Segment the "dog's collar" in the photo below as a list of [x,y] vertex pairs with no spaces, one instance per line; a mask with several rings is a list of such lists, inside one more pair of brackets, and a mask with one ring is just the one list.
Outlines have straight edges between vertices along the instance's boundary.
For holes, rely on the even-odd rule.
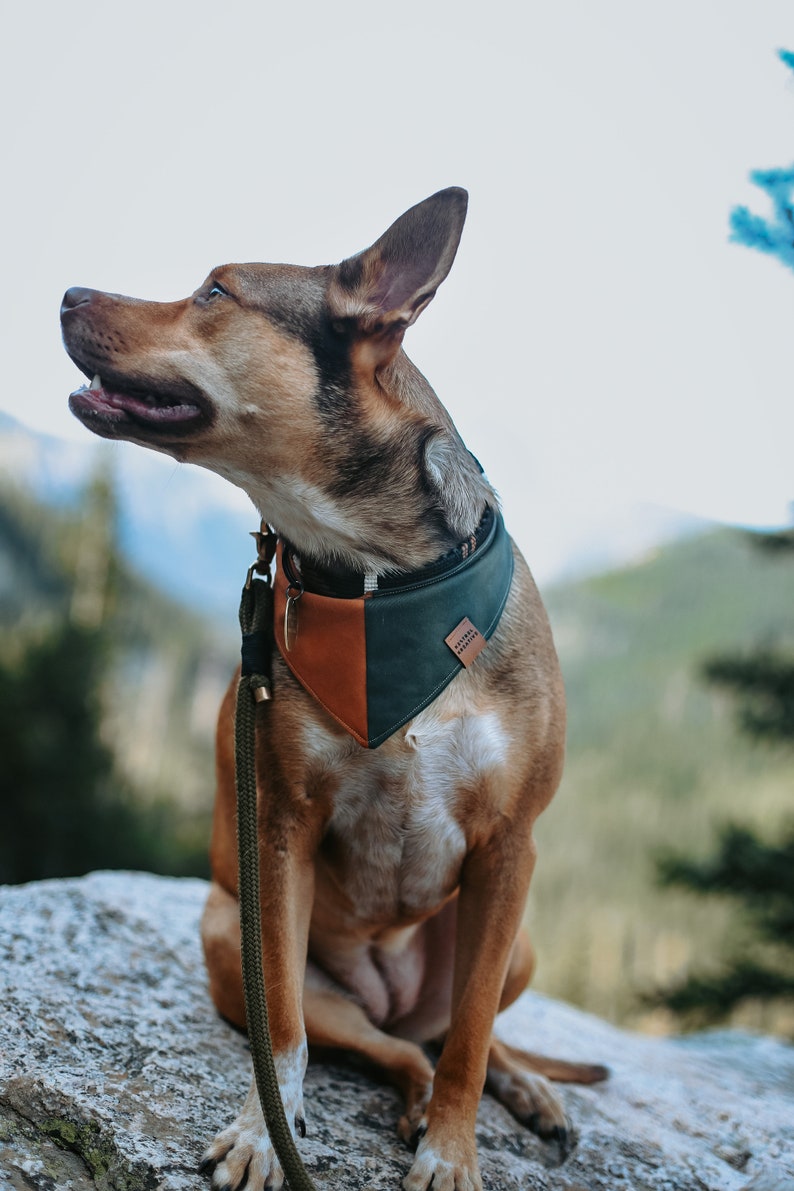
[[293,589],[330,597],[346,599],[360,597],[373,592],[394,592],[407,589],[453,572],[487,541],[494,528],[496,513],[487,505],[485,511],[476,529],[466,540],[423,567],[411,572],[402,572],[380,576],[342,567],[318,566],[300,557],[294,547],[283,538],[282,563],[284,574]]
[[288,667],[308,692],[362,745],[375,748],[425,708],[465,668],[472,664],[496,628],[507,600],[513,573],[513,548],[499,513],[488,509],[473,537],[421,570],[380,580],[377,590],[363,590],[364,578],[339,571],[296,570],[293,554],[285,543],[279,543],[275,596],[274,627],[277,646]]

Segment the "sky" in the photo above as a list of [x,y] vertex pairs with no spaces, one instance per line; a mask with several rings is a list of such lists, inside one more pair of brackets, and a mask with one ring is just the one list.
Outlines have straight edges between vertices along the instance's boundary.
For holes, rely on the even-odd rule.
[[[1,408],[36,430],[83,442],[88,434],[67,412],[67,395],[81,379],[62,350],[57,316],[61,293],[73,284],[169,301],[191,292],[215,264],[242,259],[317,264],[340,260],[372,242],[406,208],[447,184],[470,191],[469,217],[453,272],[406,339],[406,349],[434,386],[502,496],[509,526],[538,570],[553,575],[607,536],[652,536],[664,509],[744,524],[779,525],[789,521],[792,479],[794,273],[728,240],[728,212],[740,202],[764,213],[764,197],[747,182],[752,168],[789,165],[794,158],[794,76],[777,59],[778,48],[794,49],[794,9],[789,0],[667,0],[570,0],[480,3],[406,0],[401,4],[177,0],[33,2],[9,9],[0,56],[5,176],[0,319],[3,335]],[[163,503],[174,493],[176,465],[162,460]],[[211,499],[246,502],[218,481]]]

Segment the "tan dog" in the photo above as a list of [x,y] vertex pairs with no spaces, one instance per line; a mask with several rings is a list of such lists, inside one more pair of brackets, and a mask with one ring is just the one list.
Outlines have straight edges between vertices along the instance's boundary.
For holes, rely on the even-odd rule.
[[[259,264],[217,268],[190,299],[164,305],[87,290],[68,290],[61,313],[68,354],[93,383],[72,394],[70,407],[86,426],[104,437],[127,439],[214,470],[245,490],[283,541],[288,577],[276,583],[296,622],[281,629],[273,665],[274,700],[261,714],[259,741],[263,943],[273,1044],[287,1116],[303,1134],[302,1084],[309,1043],[350,1049],[380,1065],[406,1098],[400,1134],[419,1142],[405,1191],[474,1191],[481,1187],[473,1126],[484,1083],[528,1127],[567,1146],[567,1116],[545,1077],[588,1082],[605,1077],[604,1068],[559,1063],[514,1050],[492,1038],[493,1018],[525,989],[533,968],[532,950],[520,924],[535,859],[532,825],[558,786],[564,756],[564,691],[547,620],[526,563],[505,537],[511,573],[496,620],[464,629],[448,648],[455,675],[432,701],[369,747],[344,700],[358,698],[344,634],[331,638],[329,664],[339,671],[340,706],[300,685],[286,635],[302,643],[308,666],[316,660],[310,612],[331,589],[333,607],[363,615],[386,606],[377,587],[448,571],[463,574],[470,558],[483,556],[498,519],[496,498],[435,394],[401,349],[403,334],[434,295],[453,263],[466,213],[466,192],[451,187],[409,210],[369,249],[337,266],[312,268]],[[213,883],[201,926],[212,995],[221,1014],[242,1027],[231,690],[221,710],[217,746],[218,787],[212,842]],[[217,1188],[278,1189],[283,1181],[253,1087],[237,1120],[213,1141],[204,1164]],[[420,1044],[444,1038],[435,1073]],[[401,626],[395,652],[419,668],[425,648],[406,654]],[[455,660],[473,641],[479,656]]]

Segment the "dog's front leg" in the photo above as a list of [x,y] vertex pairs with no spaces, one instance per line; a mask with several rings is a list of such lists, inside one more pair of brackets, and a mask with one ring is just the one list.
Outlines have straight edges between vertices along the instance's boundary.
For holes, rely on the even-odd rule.
[[[314,885],[314,867],[305,824],[287,813],[274,814],[272,810],[261,817],[260,865],[261,875],[262,944],[269,1021],[275,1064],[286,1116],[294,1133],[304,1134],[303,1079],[308,1056],[302,1011],[302,995]],[[244,1106],[234,1123],[216,1137],[204,1156],[201,1171],[213,1173],[212,1186],[230,1191],[245,1187],[247,1191],[275,1191],[283,1185],[283,1171],[272,1146],[261,1110],[256,1085],[253,1079]]]
[[450,1027],[436,1071],[432,1093],[414,1163],[402,1186],[409,1191],[466,1191],[482,1191],[474,1133],[477,1111],[485,1080],[493,1022],[499,1005],[513,945],[519,928],[535,858],[535,849],[530,830],[524,831],[514,823],[508,823],[493,837],[470,852],[464,864],[460,887]]

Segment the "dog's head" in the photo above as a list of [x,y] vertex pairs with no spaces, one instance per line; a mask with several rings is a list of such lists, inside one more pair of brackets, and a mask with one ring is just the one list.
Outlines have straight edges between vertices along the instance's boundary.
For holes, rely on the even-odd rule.
[[[312,268],[266,264],[228,265],[215,269],[191,297],[172,303],[148,302],[87,289],[70,289],[64,297],[61,316],[65,349],[91,382],[72,393],[69,407],[88,428],[103,437],[126,439],[212,469],[245,489],[271,521],[294,535],[298,505],[317,536],[326,536],[335,522],[347,521],[350,539],[362,540],[361,513],[388,476],[406,495],[417,486],[426,488],[429,520],[440,517],[439,489],[457,441],[450,422],[431,390],[401,352],[402,337],[434,295],[454,261],[466,213],[467,192],[450,187],[408,210],[368,249],[338,265]],[[460,533],[461,509],[443,514],[449,533]]]

